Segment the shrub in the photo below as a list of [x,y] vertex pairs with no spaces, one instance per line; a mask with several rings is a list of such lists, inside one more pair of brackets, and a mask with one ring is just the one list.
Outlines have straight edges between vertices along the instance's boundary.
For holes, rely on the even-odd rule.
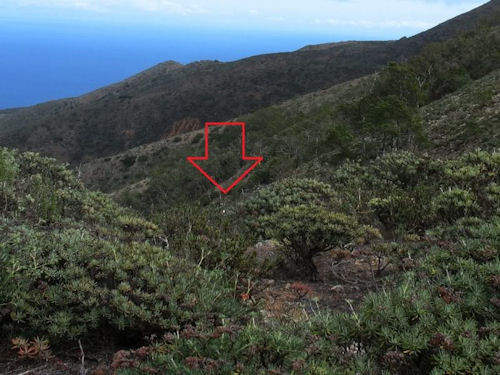
[[413,208],[415,204],[415,199],[407,195],[390,195],[384,198],[373,198],[368,203],[369,208],[373,210],[378,219],[389,229],[393,229],[402,223],[407,223],[413,221],[413,216],[415,212]]
[[476,151],[468,153],[456,159],[447,161],[445,164],[444,172],[447,179],[452,183],[458,187],[471,189],[477,193],[479,193],[482,187],[488,183],[498,181],[498,176],[500,172],[500,152],[496,151],[492,152],[477,150]]
[[310,205],[332,207],[339,205],[335,193],[330,185],[313,179],[306,179],[288,178],[275,183],[267,187],[257,190],[255,194],[245,202],[242,208],[242,215],[246,215],[247,223],[250,229],[250,232],[258,237],[264,237],[269,234],[266,232],[266,223],[261,218],[265,216],[276,214],[281,208],[286,206],[293,207],[301,205]]
[[336,195],[330,185],[313,179],[303,179],[289,178],[280,181],[269,186],[258,190],[246,204],[244,208],[252,214],[267,215],[277,212],[280,208],[286,205],[314,204],[323,205],[331,205]]
[[118,216],[118,222],[123,231],[128,234],[130,239],[139,240],[149,239],[153,238],[161,233],[159,230],[158,226],[141,218],[132,216]]
[[16,177],[18,167],[16,161],[14,157],[14,153],[4,148],[0,148],[0,210],[6,210],[10,207],[8,206],[16,203],[13,190],[11,184],[12,180]]
[[[381,361],[391,350],[403,354],[400,363],[407,372],[418,371],[422,373],[478,373],[493,374],[497,365],[498,347],[498,308],[495,304],[498,296],[498,286],[494,282],[500,266],[496,251],[490,252],[500,245],[498,218],[493,218],[488,222],[480,222],[476,219],[476,224],[470,228],[470,222],[462,222],[460,232],[454,228],[453,233],[461,233],[459,237],[435,247],[420,261],[417,269],[402,276],[398,287],[388,293],[371,294],[365,300],[358,313],[346,319],[353,321],[344,323],[344,327],[353,327],[348,336],[356,338],[370,355]],[[484,259],[485,252],[491,254]]]
[[353,354],[337,344],[328,327],[332,315],[326,314],[314,318],[309,322],[298,324],[294,323],[274,324],[253,324],[240,327],[236,326],[222,326],[208,332],[201,332],[197,329],[182,332],[178,335],[171,335],[152,350],[145,363],[138,362],[135,369],[120,369],[118,373],[122,375],[142,374],[145,367],[160,369],[165,373],[194,374],[251,375],[286,374],[341,375],[368,374],[374,366],[366,356],[360,356],[357,361],[352,361]]
[[474,194],[466,190],[456,188],[452,188],[442,192],[432,200],[432,208],[439,217],[444,221],[453,222],[458,219],[465,216],[472,215],[479,208],[476,202]]
[[340,201],[330,185],[313,179],[288,178],[256,191],[254,195],[241,206],[242,213],[246,216],[246,223],[248,235],[257,238],[273,238],[278,240],[290,250],[288,254],[291,258],[304,268],[307,274],[314,279],[316,275],[316,269],[312,260],[313,256],[334,246],[343,245],[353,240],[360,232],[355,218],[347,214],[348,207]]
[[250,239],[242,232],[242,222],[232,207],[215,204],[205,207],[183,204],[169,209],[155,216],[153,220],[160,226],[166,235],[171,251],[177,256],[200,265],[204,268],[225,270],[229,274],[233,272],[256,272],[251,258],[249,258],[246,249],[252,244]]
[[159,330],[175,330],[193,321],[201,326],[210,324],[209,312],[221,317],[234,316],[244,311],[233,298],[234,290],[231,282],[224,277],[221,272],[205,271],[197,266],[174,257],[164,250],[144,243],[125,244],[93,238],[89,232],[73,229],[40,233],[24,227],[5,228],[1,226],[0,230],[4,235],[0,245],[0,253],[7,256],[4,269],[12,286],[0,291],[1,300],[10,312],[10,319],[2,319],[3,327],[10,326],[13,331],[31,334],[43,334],[55,340],[64,340],[84,337],[103,330],[110,332],[127,331],[128,335],[143,334]]
[[14,153],[4,148],[0,148],[0,182],[5,183],[11,181],[16,175],[17,171],[17,167],[14,156]]
[[351,206],[356,210],[361,222],[372,224],[383,224],[386,229],[421,234],[437,225],[448,224],[466,215],[473,215],[483,218],[487,218],[496,212],[499,206],[494,196],[500,170],[500,153],[477,150],[454,159],[445,160],[433,159],[426,155],[420,156],[407,152],[401,152],[386,154],[363,165],[357,162],[348,162],[336,170],[328,179],[345,206]]
[[0,303],[0,332],[31,337],[43,335],[55,342],[108,333],[111,340],[119,334],[137,337],[158,330],[176,330],[195,321],[200,326],[211,326],[219,320],[239,317],[248,310],[235,301],[234,279],[219,270],[207,270],[187,260],[173,256],[171,252],[152,244],[159,243],[161,233],[156,225],[120,207],[105,195],[87,191],[69,170],[51,160],[32,153],[20,153],[2,150],[0,161],[16,172],[0,183],[8,194],[8,204],[0,206]]
[[500,213],[498,210],[500,207],[500,184],[495,183],[493,182],[486,187],[486,201],[489,203],[493,210],[494,213],[496,209],[498,211],[495,213],[499,214]]
[[136,158],[138,158],[134,155],[126,155],[120,159],[121,163],[127,168],[129,168],[133,166],[136,162]]
[[262,222],[270,236],[280,241],[290,252],[290,257],[305,268],[308,275],[315,279],[318,274],[312,258],[319,253],[338,246],[342,246],[360,236],[360,228],[355,218],[341,213],[331,212],[321,206],[309,205],[299,205],[297,206],[284,206],[276,213],[262,218]]

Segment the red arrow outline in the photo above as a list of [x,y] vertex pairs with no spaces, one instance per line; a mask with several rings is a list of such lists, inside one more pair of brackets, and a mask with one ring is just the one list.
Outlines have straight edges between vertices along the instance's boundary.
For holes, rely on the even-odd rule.
[[[206,122],[204,131],[205,137],[205,156],[188,156],[186,159],[213,184],[224,194],[227,194],[258,165],[263,161],[263,156],[258,156],[254,157],[246,156],[246,131],[244,122]],[[217,182],[194,161],[208,160],[209,156],[209,126],[242,126],[242,160],[247,161],[255,160],[254,164],[250,167],[231,184],[228,188],[224,188]]]

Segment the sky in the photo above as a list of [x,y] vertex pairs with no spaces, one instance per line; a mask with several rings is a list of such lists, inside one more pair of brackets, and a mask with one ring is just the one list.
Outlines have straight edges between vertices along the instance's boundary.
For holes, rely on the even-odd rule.
[[0,0],[0,109],[35,104],[43,101],[78,95],[120,80],[163,61],[174,60],[184,63],[206,59],[229,61],[257,54],[295,50],[305,45],[346,40],[384,40],[413,35],[487,2],[474,0],[299,0],[89,0]]
[[411,34],[431,27],[445,20],[478,6],[486,1],[470,0],[334,0],[254,0],[250,1],[234,0],[2,0],[0,4],[0,18],[15,20],[41,20],[61,22],[93,22],[124,23],[140,25],[164,25],[190,27],[207,27],[231,29],[251,29],[283,31],[299,31],[307,33],[317,33],[332,32],[347,34],[353,33],[377,38],[405,34]]

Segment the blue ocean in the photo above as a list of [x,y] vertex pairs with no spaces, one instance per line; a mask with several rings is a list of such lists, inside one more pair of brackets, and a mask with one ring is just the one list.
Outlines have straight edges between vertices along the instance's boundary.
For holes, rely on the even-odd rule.
[[50,100],[80,95],[98,88],[121,80],[166,60],[173,60],[184,63],[207,59],[230,61],[258,54],[296,50],[304,45],[330,42],[348,39],[347,37],[328,35],[296,35],[267,32],[225,31],[193,29],[183,30],[165,27],[152,27],[130,28],[116,26],[111,27],[92,25],[49,25],[3,22],[0,26],[0,109],[27,106]]

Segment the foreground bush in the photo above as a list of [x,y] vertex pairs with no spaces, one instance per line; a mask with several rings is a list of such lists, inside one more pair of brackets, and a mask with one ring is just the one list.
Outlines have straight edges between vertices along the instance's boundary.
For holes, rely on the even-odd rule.
[[153,219],[163,231],[167,237],[169,248],[178,257],[195,263],[206,269],[218,269],[223,270],[229,274],[255,272],[252,261],[245,250],[252,244],[251,237],[246,235],[243,231],[243,223],[232,206],[214,203],[207,206],[203,206],[196,204],[183,204],[172,207],[154,216]]
[[313,262],[313,257],[319,253],[349,243],[362,233],[355,217],[344,212],[347,211],[330,185],[313,179],[303,179],[289,178],[259,190],[243,206],[243,210],[247,215],[246,224],[251,232],[261,238],[274,238],[283,244],[289,258],[295,261],[299,266],[303,267],[307,275],[315,279],[317,275],[316,267]]
[[70,172],[55,162],[32,153],[21,153],[0,149],[0,267],[0,329],[9,334],[45,335],[54,341],[62,341],[107,333],[112,337],[121,332],[134,337],[160,330],[177,330],[188,324],[195,324],[200,327],[217,325],[220,320],[230,317],[237,319],[247,310],[234,300],[234,281],[217,270],[208,271],[189,261],[175,257],[167,249],[154,245],[163,243],[157,226],[121,208],[101,194],[88,192]]
[[319,253],[347,244],[361,235],[361,229],[355,218],[341,213],[331,212],[321,206],[307,205],[283,206],[276,214],[268,216],[262,218],[262,222],[268,226],[267,230],[270,236],[281,242],[288,251],[290,257],[299,265],[305,268],[306,272],[314,281],[317,277],[317,270],[312,258]]
[[500,200],[496,199],[497,186],[500,181],[500,152],[477,150],[455,159],[445,160],[436,159],[426,155],[421,156],[408,152],[399,152],[386,154],[363,165],[356,162],[348,162],[325,178],[337,192],[340,199],[354,207],[360,220],[378,226],[382,226],[387,230],[400,233],[408,232],[421,234],[437,225],[451,224],[464,217],[476,216],[487,219],[500,208]]
[[401,276],[395,288],[368,295],[356,311],[345,313],[315,313],[310,320],[293,323],[282,323],[287,320],[260,322],[243,326],[225,325],[208,332],[192,328],[182,331],[179,336],[169,335],[153,346],[146,364],[138,362],[136,368],[123,369],[119,374],[146,374],[141,369],[146,365],[166,373],[193,374],[440,374],[497,374],[500,367],[500,266],[498,254],[500,247],[500,218],[494,217],[489,220],[463,220],[458,224],[435,229],[444,241],[430,240],[422,244],[423,253],[417,257],[416,267]]
[[232,299],[234,291],[221,272],[205,271],[193,264],[174,258],[161,248],[142,243],[123,244],[96,239],[88,232],[76,229],[69,229],[48,234],[34,231],[24,227],[7,228],[0,226],[3,237],[0,246],[0,252],[8,258],[3,262],[7,276],[0,293],[1,299],[9,311],[9,319],[4,319],[4,324],[16,331],[16,325],[33,334],[45,334],[53,338],[70,339],[81,337],[102,329],[145,333],[157,330],[175,330],[190,322],[203,326],[213,319],[212,313],[221,318],[237,315],[244,310]]

